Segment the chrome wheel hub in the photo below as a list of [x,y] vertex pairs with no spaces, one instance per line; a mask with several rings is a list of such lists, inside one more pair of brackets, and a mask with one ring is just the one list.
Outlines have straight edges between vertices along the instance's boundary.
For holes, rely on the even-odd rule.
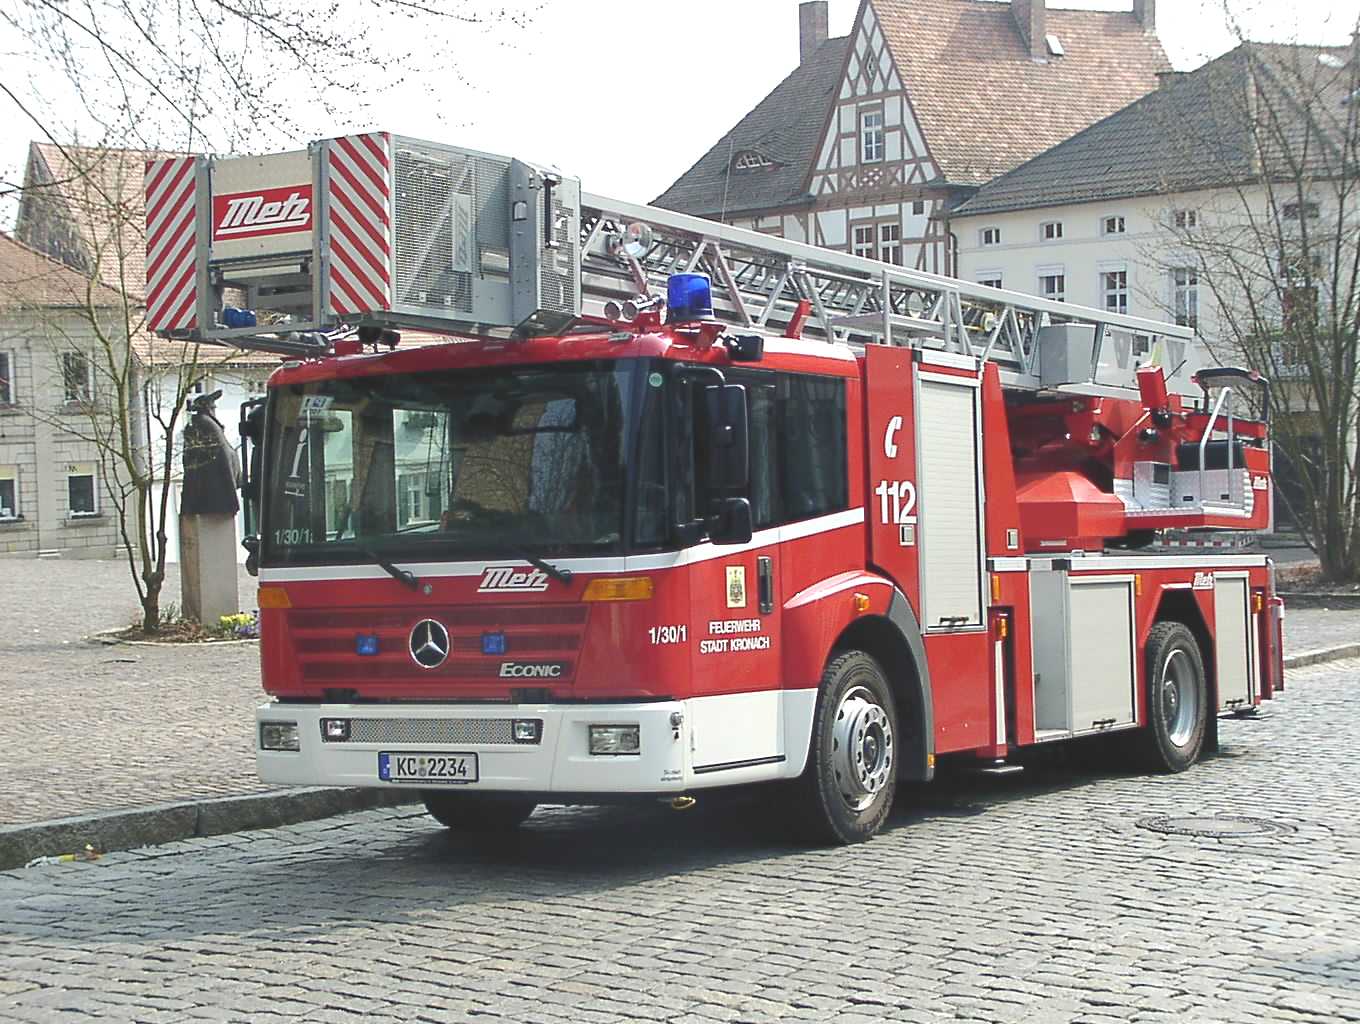
[[1171,743],[1177,746],[1184,746],[1190,742],[1197,724],[1198,709],[1195,692],[1195,673],[1186,653],[1182,650],[1172,650],[1167,656],[1161,669],[1160,692],[1161,712],[1168,737]]
[[832,762],[838,788],[848,807],[857,812],[868,807],[887,784],[892,769],[894,736],[886,711],[871,692],[862,687],[852,687],[842,698],[836,710],[832,733]]

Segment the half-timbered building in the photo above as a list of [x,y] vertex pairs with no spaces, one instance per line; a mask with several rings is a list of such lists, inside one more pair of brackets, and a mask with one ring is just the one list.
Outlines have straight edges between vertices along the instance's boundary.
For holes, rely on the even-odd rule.
[[654,202],[663,207],[934,272],[953,273],[955,246],[951,238],[950,210],[978,187],[1156,88],[1159,74],[1170,67],[1155,33],[1154,0],[1134,0],[1131,11],[1113,12],[1049,9],[1043,0],[862,0],[849,37],[828,39],[828,3],[814,0],[799,7],[800,62],[798,67]]

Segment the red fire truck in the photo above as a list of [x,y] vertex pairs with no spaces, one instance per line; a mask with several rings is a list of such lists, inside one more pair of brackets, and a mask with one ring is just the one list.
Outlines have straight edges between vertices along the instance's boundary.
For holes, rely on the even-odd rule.
[[257,710],[257,768],[268,783],[403,788],[420,794],[439,822],[466,830],[515,827],[538,805],[646,796],[688,804],[701,789],[769,784],[811,834],[834,843],[866,839],[882,827],[899,780],[929,780],[945,755],[1000,772],[1020,748],[1107,733],[1149,769],[1180,772],[1214,745],[1219,714],[1248,712],[1282,686],[1282,610],[1267,557],[1150,551],[1159,531],[1265,531],[1271,524],[1269,389],[1254,372],[1210,367],[1190,329],[993,289],[581,192],[579,181],[535,164],[377,132],[323,141],[303,151],[250,158],[157,160],[147,167],[149,321],[166,336],[280,353],[265,399],[242,412],[250,470],[243,488],[259,525],[248,545],[259,578],[265,703]]

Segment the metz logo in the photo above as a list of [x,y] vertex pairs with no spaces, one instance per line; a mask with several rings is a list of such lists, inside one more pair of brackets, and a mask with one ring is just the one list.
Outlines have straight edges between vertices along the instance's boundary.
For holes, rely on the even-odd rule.
[[302,184],[238,193],[213,196],[213,240],[230,240],[311,230],[312,223],[312,184]]
[[478,593],[521,593],[546,591],[548,587],[548,576],[542,571],[537,569],[527,570],[518,570],[512,567],[489,567],[485,571],[478,588]]

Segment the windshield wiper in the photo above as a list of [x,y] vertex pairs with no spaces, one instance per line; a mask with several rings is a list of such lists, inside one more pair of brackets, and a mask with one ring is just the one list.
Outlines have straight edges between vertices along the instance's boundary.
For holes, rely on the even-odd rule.
[[536,568],[565,585],[570,584],[574,574],[572,570],[556,566],[537,555],[530,550],[521,545],[514,545],[515,553]]
[[356,548],[384,570],[395,579],[411,589],[418,590],[420,586],[420,581],[413,573],[397,566],[373,548],[356,542]]

